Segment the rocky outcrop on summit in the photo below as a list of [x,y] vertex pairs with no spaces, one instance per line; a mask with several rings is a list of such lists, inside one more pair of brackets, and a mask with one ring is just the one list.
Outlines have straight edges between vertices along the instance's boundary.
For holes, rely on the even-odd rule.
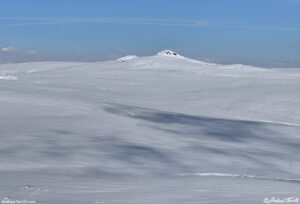
[[179,54],[171,50],[164,50],[160,52],[156,55],[162,55],[177,56],[181,56]]

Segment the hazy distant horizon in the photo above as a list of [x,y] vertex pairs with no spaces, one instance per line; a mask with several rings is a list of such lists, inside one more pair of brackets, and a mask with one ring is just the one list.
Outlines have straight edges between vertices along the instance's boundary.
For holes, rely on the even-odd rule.
[[[128,55],[136,55],[140,57],[156,55],[155,54],[161,50],[159,50],[148,55],[142,55],[139,53],[130,53],[132,52],[117,53],[97,54],[91,55],[69,54],[42,53],[34,49],[26,50],[22,49],[18,47],[10,46],[0,48],[0,64],[17,63],[30,62],[51,61],[74,62],[100,62],[104,61],[115,60],[121,57]],[[183,52],[179,52],[177,48],[175,51],[186,57],[206,62],[220,64],[242,64],[254,66],[265,67],[269,68],[273,67],[275,68],[279,67],[290,68],[300,68],[300,63],[294,62],[265,61],[253,61],[228,59],[224,59],[206,56],[199,57],[195,57],[187,55]],[[6,53],[1,50],[6,48],[11,47],[17,50],[17,52]]]

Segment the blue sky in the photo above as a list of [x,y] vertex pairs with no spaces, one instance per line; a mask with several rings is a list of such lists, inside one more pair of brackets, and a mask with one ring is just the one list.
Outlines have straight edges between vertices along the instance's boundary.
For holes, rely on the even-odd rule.
[[2,47],[10,45],[24,49],[34,49],[40,52],[57,54],[80,55],[105,55],[114,54],[123,55],[128,54],[151,55],[163,49],[172,49],[188,57],[224,62],[249,63],[291,63],[300,64],[300,0],[167,0],[50,0],[0,0],[0,46]]

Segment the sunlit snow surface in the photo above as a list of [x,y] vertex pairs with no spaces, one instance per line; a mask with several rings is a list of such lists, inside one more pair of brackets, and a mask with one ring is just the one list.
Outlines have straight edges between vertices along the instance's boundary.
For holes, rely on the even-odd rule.
[[9,64],[0,66],[0,199],[21,200],[32,200],[42,204],[93,204],[144,203],[151,204],[214,203],[218,204],[245,203],[264,203],[264,198],[281,197],[300,197],[300,69],[266,69],[240,65],[219,65],[196,61],[177,55],[166,55],[161,53],[151,57],[129,57],[114,61],[94,63],[73,63],[51,62]]

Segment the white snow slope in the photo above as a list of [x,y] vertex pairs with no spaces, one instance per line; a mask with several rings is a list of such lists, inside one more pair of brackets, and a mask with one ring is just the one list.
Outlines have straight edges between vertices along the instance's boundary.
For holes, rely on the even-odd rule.
[[161,204],[204,203],[228,204],[235,203],[264,203],[264,198],[278,197],[283,198],[300,196],[300,69],[266,69],[242,65],[217,65],[189,59],[169,51],[164,51],[154,56],[146,57],[126,57],[120,60],[94,63],[83,63],[43,62],[0,65],[0,199],[13,200],[30,200],[45,204],[77,204],[99,203],[106,204],[131,203]]

